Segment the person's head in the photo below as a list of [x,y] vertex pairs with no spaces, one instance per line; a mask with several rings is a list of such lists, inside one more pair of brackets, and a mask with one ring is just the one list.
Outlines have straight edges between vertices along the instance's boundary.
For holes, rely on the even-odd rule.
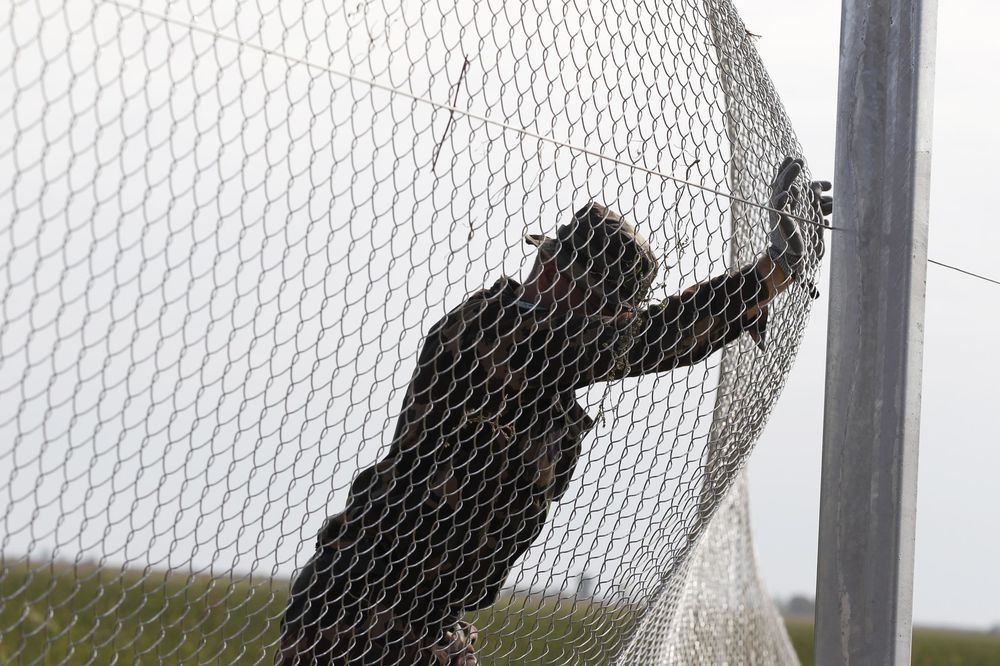
[[529,278],[529,284],[544,300],[558,308],[568,308],[590,315],[616,316],[623,311],[636,308],[646,296],[657,271],[658,263],[646,239],[617,213],[596,202],[591,202],[576,212],[570,223],[560,226],[554,238],[537,235],[527,235],[524,240],[538,248],[538,256]]

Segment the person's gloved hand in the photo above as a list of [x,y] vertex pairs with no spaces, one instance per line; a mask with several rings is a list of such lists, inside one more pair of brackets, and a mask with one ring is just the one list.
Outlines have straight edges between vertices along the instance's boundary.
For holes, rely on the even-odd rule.
[[[832,213],[833,197],[822,195],[833,187],[828,181],[814,181],[810,183],[807,195],[807,202],[817,225],[802,223],[785,213],[790,202],[795,206],[801,201],[802,192],[793,184],[803,169],[803,160],[786,157],[771,184],[772,193],[768,203],[770,227],[768,255],[789,278],[797,277],[804,268],[807,257],[811,255],[818,262],[825,253],[822,225],[827,224],[825,218]],[[807,285],[814,298],[819,296],[815,286]]]
[[443,636],[431,650],[435,663],[441,666],[478,666],[479,662],[475,652],[475,646],[478,640],[478,631],[475,626],[465,622],[458,622],[453,628],[445,630]]

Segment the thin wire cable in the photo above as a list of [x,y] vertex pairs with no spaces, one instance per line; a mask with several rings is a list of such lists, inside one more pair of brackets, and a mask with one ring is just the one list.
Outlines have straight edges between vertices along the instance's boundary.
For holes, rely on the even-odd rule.
[[116,0],[103,0],[103,2],[203,34],[237,45],[247,47],[292,63],[320,70],[372,88],[413,100],[512,132],[625,167],[711,193],[729,200],[785,216],[820,228],[834,230],[838,228],[782,211],[720,191],[700,183],[690,181],[598,152],[478,114],[449,104],[443,103],[403,90],[331,68],[321,64],[231,36],[159,13]]
[[960,273],[1000,286],[1000,280],[994,279],[959,267],[932,259],[928,258],[927,262],[932,264],[953,270]]
[[[843,228],[821,223],[722,192],[706,185],[667,174],[660,171],[635,164],[592,150],[481,115],[450,104],[438,102],[426,97],[331,68],[281,51],[243,40],[153,11],[116,0],[102,0],[109,4],[219,39],[236,45],[250,48],[281,59],[287,62],[321,70],[333,75],[389,93],[407,98],[515,133],[629,168],[717,195],[726,199],[775,213],[831,231],[839,231]],[[1000,281],[928,257],[928,262],[1000,286]]]

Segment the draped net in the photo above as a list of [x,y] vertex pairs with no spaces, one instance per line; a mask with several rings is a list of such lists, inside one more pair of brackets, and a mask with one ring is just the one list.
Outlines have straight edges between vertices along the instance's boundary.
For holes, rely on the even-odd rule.
[[[3,523],[0,580],[0,660],[27,663],[271,663],[291,575],[309,558],[324,517],[344,508],[352,478],[386,453],[423,338],[448,309],[503,275],[525,275],[533,256],[522,235],[551,232],[584,202],[601,200],[638,226],[662,261],[652,300],[746,264],[766,249],[768,185],[784,156],[801,154],[790,123],[743,24],[728,0],[569,2],[211,2],[200,0],[74,3],[28,0],[10,3],[0,21],[0,120],[9,130],[0,136],[0,508]],[[670,372],[599,384],[576,395],[597,424],[586,440],[569,488],[508,578],[498,603],[471,617],[483,637],[477,652],[485,663],[685,663],[683,641],[727,640],[710,627],[746,612],[711,605],[696,582],[713,575],[774,619],[755,573],[744,505],[727,497],[776,400],[795,355],[810,307],[807,290],[792,288],[772,303],[764,349],[744,337],[703,361]],[[775,622],[754,624],[723,650],[741,650],[751,638],[788,657],[783,629]]]

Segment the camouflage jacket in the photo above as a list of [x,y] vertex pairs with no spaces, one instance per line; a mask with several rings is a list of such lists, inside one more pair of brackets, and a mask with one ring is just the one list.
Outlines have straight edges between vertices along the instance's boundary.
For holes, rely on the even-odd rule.
[[762,334],[767,310],[750,321],[745,312],[764,297],[765,286],[753,266],[697,285],[655,306],[612,321],[549,310],[523,302],[521,286],[507,277],[468,298],[433,327],[423,346],[387,456],[355,477],[346,511],[327,520],[317,547],[339,551],[331,573],[342,599],[353,600],[353,607],[376,604],[411,626],[422,626],[433,638],[467,611],[491,605],[515,563],[541,531],[551,506],[564,495],[581,452],[581,442],[594,423],[575,399],[574,390],[602,381],[663,371],[695,363],[746,331]]

